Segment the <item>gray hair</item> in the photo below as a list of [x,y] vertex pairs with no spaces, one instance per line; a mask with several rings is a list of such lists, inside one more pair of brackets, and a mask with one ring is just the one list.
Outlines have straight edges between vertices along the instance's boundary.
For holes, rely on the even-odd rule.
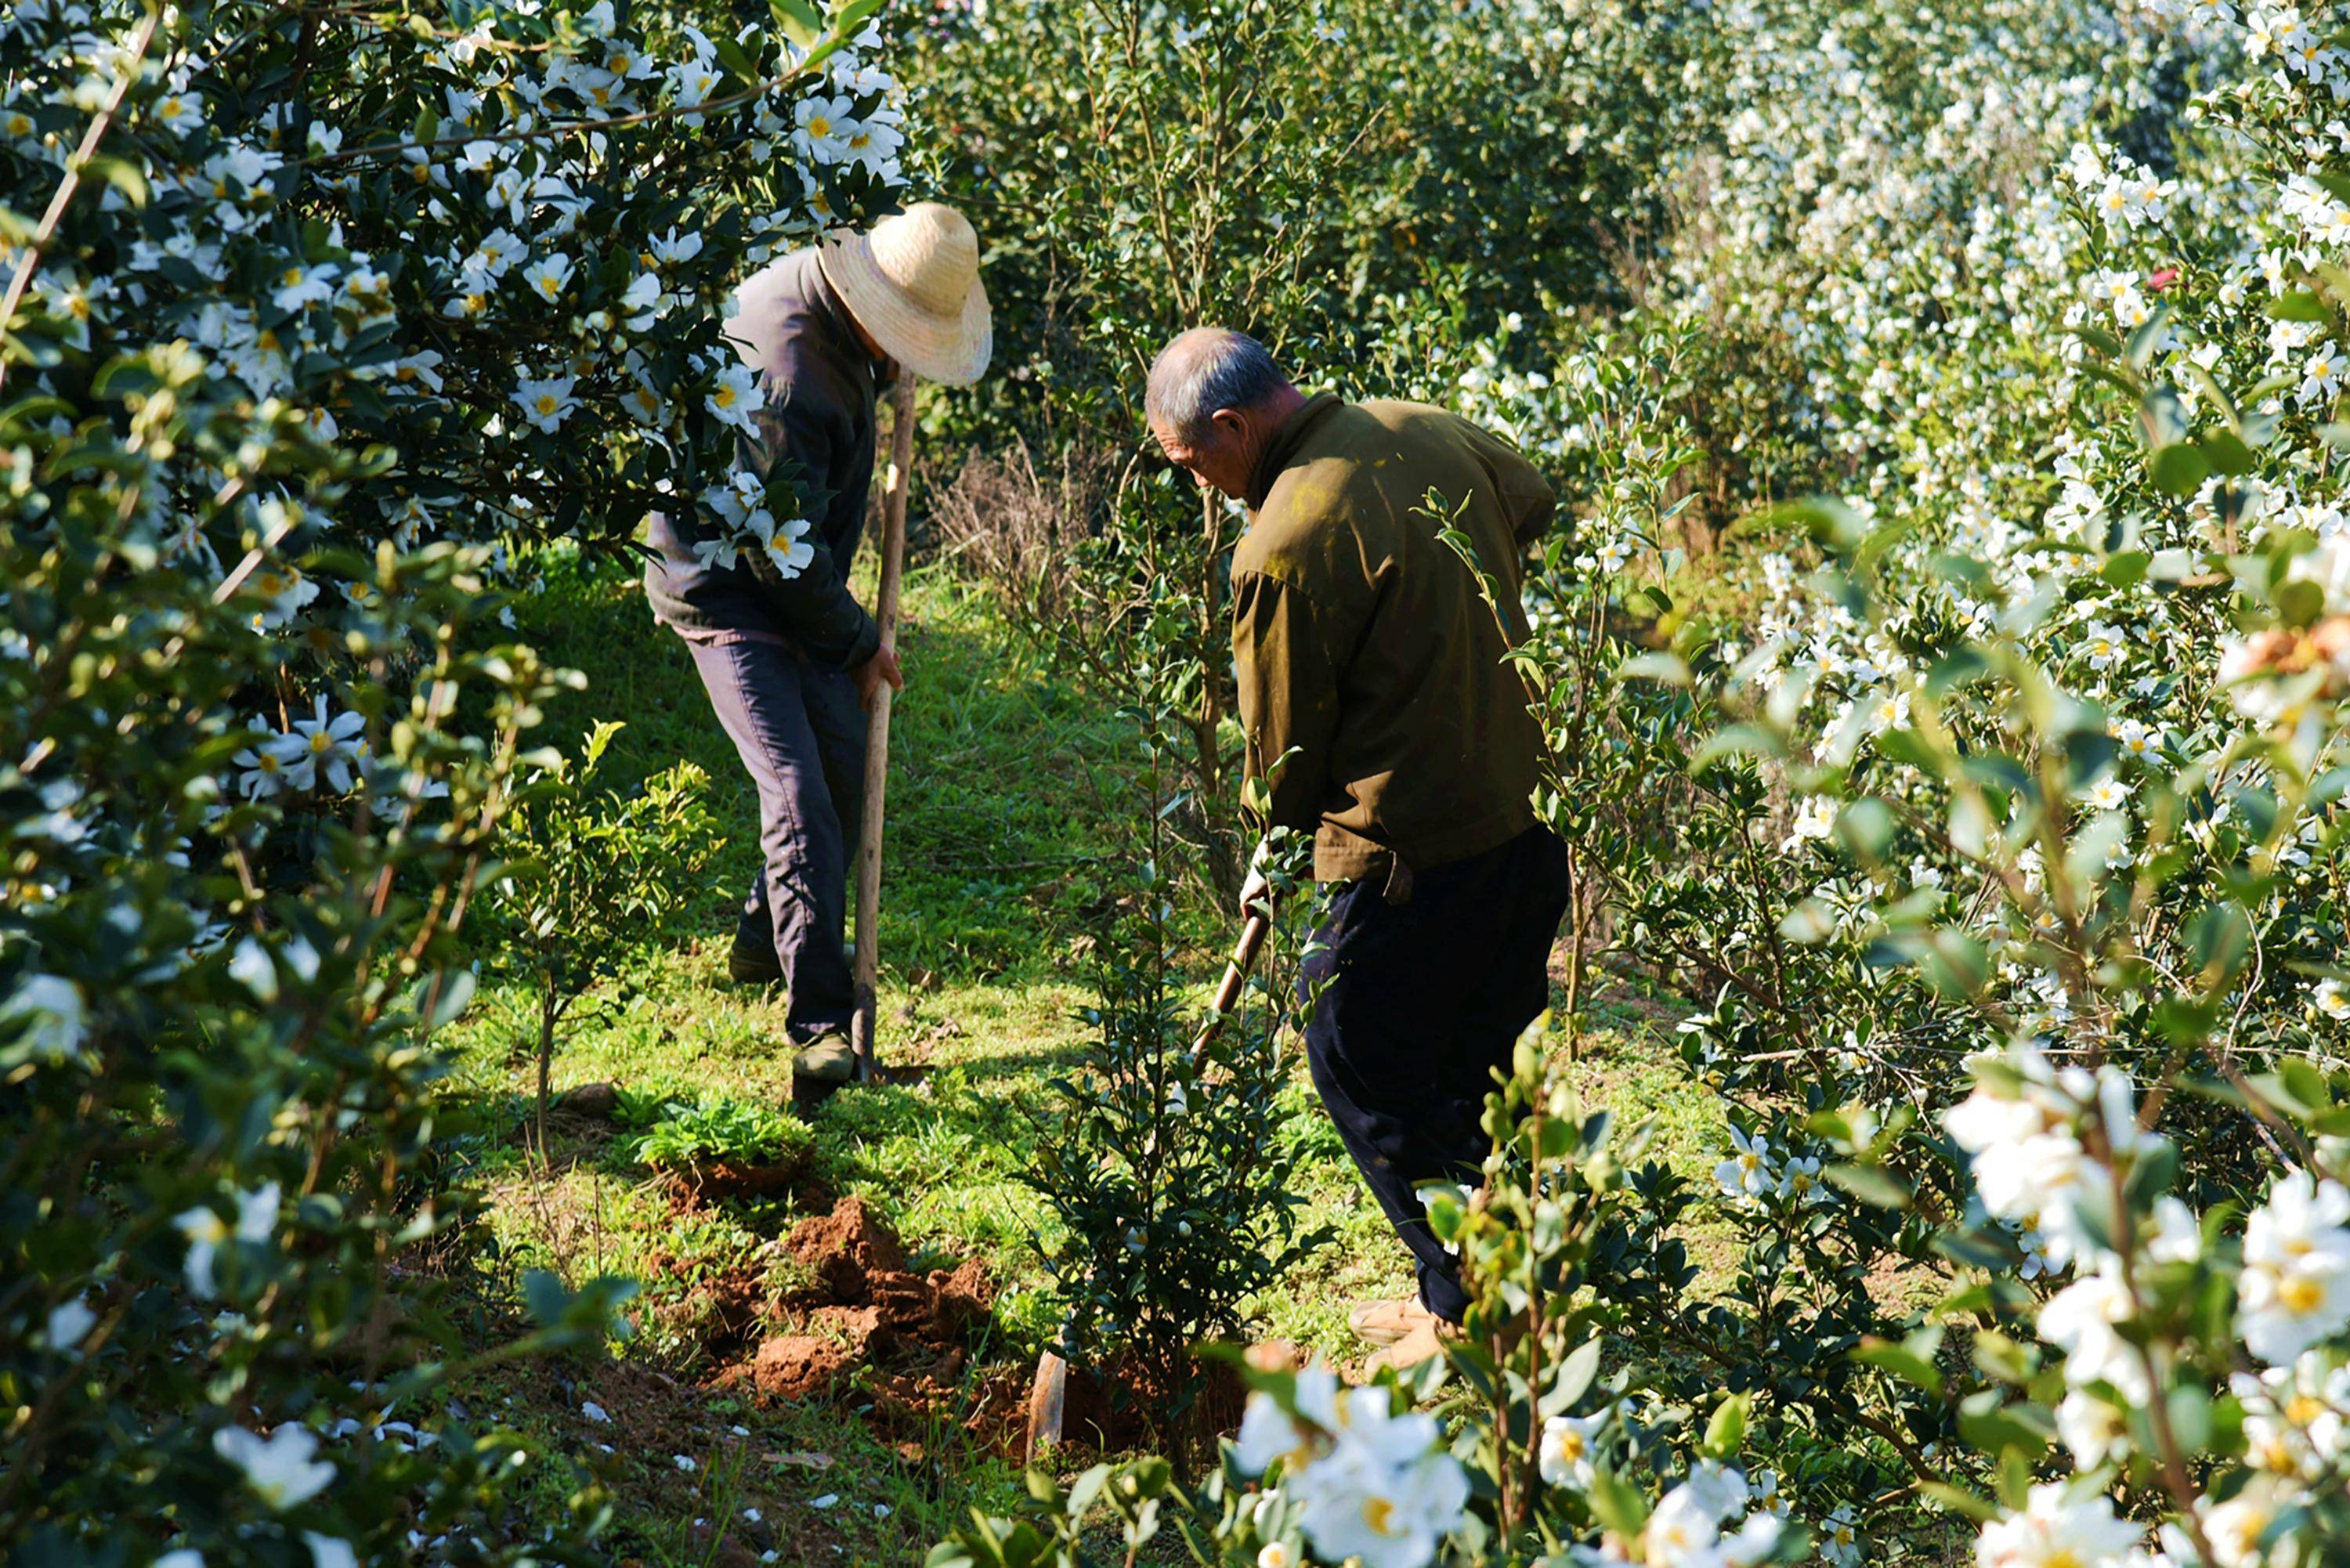
[[1290,384],[1262,343],[1237,330],[1206,326],[1186,331],[1169,343],[1153,362],[1148,380],[1144,410],[1151,424],[1190,445],[1205,435],[1217,410],[1254,408]]

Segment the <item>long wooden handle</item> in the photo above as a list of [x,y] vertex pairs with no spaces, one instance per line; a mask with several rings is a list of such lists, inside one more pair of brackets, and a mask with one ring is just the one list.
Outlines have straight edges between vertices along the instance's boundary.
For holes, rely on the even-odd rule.
[[[879,956],[878,933],[889,740],[893,691],[885,680],[876,689],[869,714],[856,877],[855,1019],[851,1034],[859,1081],[870,1081],[874,1074]],[[876,614],[882,644],[894,648],[898,624],[905,545],[905,518],[914,435],[914,376],[900,366],[894,400],[891,460],[884,488],[881,574]]]
[[1270,919],[1263,914],[1252,914],[1245,923],[1220,983],[1210,1012],[1194,1040],[1192,1053],[1196,1059],[1211,1044],[1239,999],[1242,991],[1270,929]]

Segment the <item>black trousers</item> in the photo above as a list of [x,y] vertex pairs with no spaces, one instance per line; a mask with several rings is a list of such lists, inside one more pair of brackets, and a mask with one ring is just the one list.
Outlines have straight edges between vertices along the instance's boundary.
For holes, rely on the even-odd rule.
[[738,940],[749,948],[771,941],[789,989],[785,1025],[794,1044],[803,1044],[829,1031],[847,1031],[855,1008],[853,979],[845,944],[848,873],[860,815],[867,723],[850,675],[818,669],[785,646],[753,640],[688,641],[713,709],[757,787],[763,866],[742,910]]
[[1515,1040],[1548,1002],[1547,960],[1569,900],[1566,849],[1548,829],[1538,826],[1492,851],[1416,873],[1408,902],[1389,904],[1383,877],[1341,884],[1301,980],[1301,995],[1321,989],[1305,1036],[1313,1080],[1350,1155],[1415,1260],[1422,1302],[1438,1316],[1458,1323],[1468,1305],[1448,1253],[1428,1227],[1417,1184],[1443,1179],[1474,1183],[1490,1146],[1479,1124],[1493,1070],[1510,1071]]

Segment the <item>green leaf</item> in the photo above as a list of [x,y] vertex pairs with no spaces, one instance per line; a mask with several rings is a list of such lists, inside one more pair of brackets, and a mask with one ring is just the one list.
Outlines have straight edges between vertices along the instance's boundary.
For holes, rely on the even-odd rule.
[[1569,1408],[1589,1387],[1596,1377],[1600,1363],[1601,1341],[1595,1337],[1569,1353],[1560,1366],[1555,1377],[1553,1396],[1557,1398],[1559,1410]]
[[2222,902],[2208,907],[2189,922],[2186,934],[2199,968],[2210,977],[2220,979],[2233,975],[2241,966],[2250,949],[2251,934],[2249,918],[2241,907],[2231,902]]
[[430,1012],[422,1022],[427,1032],[440,1029],[461,1016],[475,993],[477,983],[476,974],[468,967],[440,971],[437,996],[428,988],[432,1003]]
[[101,179],[120,192],[133,207],[145,208],[150,199],[150,189],[144,171],[138,165],[121,157],[102,154],[90,157],[82,166],[84,173]]
[[2044,1409],[2028,1402],[2004,1403],[1998,1389],[1987,1389],[1968,1397],[1960,1406],[1960,1424],[1961,1434],[1970,1444],[1996,1458],[2012,1452],[2030,1461],[2037,1459],[2047,1448],[2054,1434],[2054,1420]]
[[[2208,369],[2183,355],[2177,365],[2180,373],[2197,384],[2226,421],[2231,432],[2241,432],[2241,418],[2235,402]],[[2240,470],[2225,470],[2229,472],[2243,472]],[[2241,441],[2235,443],[2241,448]]]
[[2125,357],[2124,345],[2109,332],[2095,326],[2080,325],[2073,328],[2074,333],[2086,344],[2109,358],[2120,359]]
[[1883,1370],[1909,1384],[1939,1397],[1943,1387],[1943,1378],[1938,1368],[1929,1360],[1906,1345],[1869,1335],[1851,1354],[1854,1360]]
[[1970,1354],[1977,1367],[1994,1379],[2020,1386],[2028,1382],[2035,1372],[2034,1355],[2033,1351],[1997,1331],[1986,1329],[1978,1332],[1973,1338]]
[[721,30],[712,34],[713,53],[718,62],[743,86],[756,86],[765,78],[737,39],[726,31]]
[[1901,1183],[1878,1167],[1840,1162],[1827,1167],[1824,1174],[1829,1181],[1863,1201],[1876,1207],[1892,1210],[1904,1210],[1910,1206],[1911,1195]]
[[2214,472],[2232,477],[2251,472],[2255,464],[2255,455],[2248,445],[2232,431],[2212,431],[2198,438],[2197,443]]
[[796,47],[804,50],[811,48],[827,34],[823,16],[809,0],[769,0],[769,9],[778,30]]
[[1693,686],[1693,676],[1685,660],[1671,653],[1648,653],[1627,659],[1617,670],[1618,680],[1645,679],[1680,688]]
[[1938,1506],[1984,1523],[1993,1522],[2001,1517],[2001,1510],[1992,1501],[1948,1483],[1933,1480],[1919,1480],[1917,1488],[1922,1496]]
[[2280,296],[2269,303],[2268,309],[2270,315],[2276,319],[2300,322],[2324,323],[2329,319],[2324,302],[2314,293],[2303,290],[2293,290]]
[[1734,1459],[1741,1451],[1746,1429],[1751,1395],[1738,1394],[1725,1398],[1713,1413],[1702,1441],[1701,1451],[1707,1456],[1725,1462]]
[[2210,464],[2203,451],[2192,444],[2178,442],[2164,446],[2156,451],[2149,461],[2150,476],[2158,488],[2171,495],[2182,497],[2191,494],[2210,473]]
[[1890,810],[1882,800],[1870,796],[1850,801],[1839,815],[1835,826],[1837,836],[1850,852],[1865,862],[1880,861],[1892,842],[1896,825]]
[[523,1278],[525,1304],[533,1317],[544,1327],[554,1328],[561,1324],[573,1299],[557,1276],[545,1270],[526,1270]]
[[1604,1465],[1597,1470],[1588,1494],[1588,1501],[1601,1523],[1625,1540],[1636,1540],[1646,1524],[1648,1511],[1647,1500],[1640,1490]]

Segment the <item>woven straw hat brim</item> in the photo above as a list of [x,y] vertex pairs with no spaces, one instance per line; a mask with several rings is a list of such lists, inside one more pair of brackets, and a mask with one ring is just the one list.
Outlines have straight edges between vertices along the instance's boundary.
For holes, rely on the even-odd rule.
[[837,230],[827,237],[817,257],[822,270],[862,327],[890,358],[924,379],[956,385],[974,383],[985,370],[992,354],[992,311],[983,286],[976,278],[959,312],[948,316],[930,312],[908,296],[879,268],[867,234]]

